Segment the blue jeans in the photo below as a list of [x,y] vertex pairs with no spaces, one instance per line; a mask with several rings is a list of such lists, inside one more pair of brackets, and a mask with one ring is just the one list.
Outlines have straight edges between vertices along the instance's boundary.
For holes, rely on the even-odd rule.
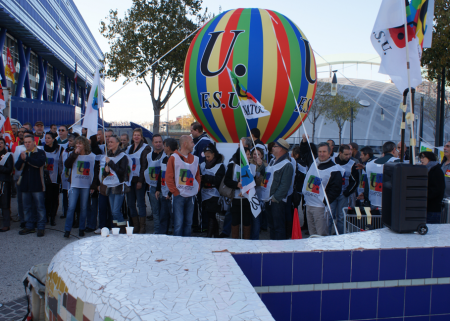
[[153,218],[155,235],[159,229],[160,222],[159,215],[161,203],[160,200],[161,198],[158,200],[155,195],[156,191],[156,186],[150,186],[149,194],[149,198],[151,206]]
[[427,212],[427,223],[434,224],[439,224],[440,222],[440,220],[441,212]]
[[286,240],[286,203],[282,201],[279,202],[265,202],[265,206],[267,213],[269,229],[270,229],[270,240]]
[[191,236],[192,221],[194,209],[194,197],[183,197],[180,195],[173,197],[174,228],[174,236]]
[[[136,217],[139,213],[139,217],[146,217],[145,191],[145,187],[143,183],[142,186],[139,190],[137,189],[136,188],[137,183],[132,183],[130,186],[130,191],[126,194],[127,202],[128,207],[130,212],[130,217]],[[138,211],[136,207],[136,200],[137,202],[137,206],[139,210],[139,212]]]
[[68,192],[67,190],[63,190],[63,216],[67,217],[68,205]]
[[99,226],[98,226],[100,229],[104,227],[111,228],[112,226],[112,218],[111,209],[108,196],[102,195],[104,194],[99,194],[98,201],[98,216]]
[[21,194],[24,208],[24,212],[26,224],[27,229],[35,229],[35,223],[37,223],[37,230],[44,230],[46,222],[45,197],[45,192],[22,192]]
[[23,224],[26,220],[25,219],[24,208],[22,198],[22,193],[18,184],[17,186],[17,180],[13,182],[16,184],[17,198],[18,208],[18,212],[21,224],[22,222]]
[[222,233],[227,235],[230,236],[231,232],[232,219],[231,206],[230,206],[226,212],[225,214],[223,226],[222,231]]
[[89,197],[88,211],[87,214],[87,227],[91,229],[96,229],[97,225],[98,202],[98,197]]
[[115,223],[118,225],[126,225],[125,221],[124,220],[122,212],[121,214],[121,209],[125,196],[124,194],[112,194],[112,191],[109,195],[109,203],[110,203],[113,220],[113,223]]
[[171,201],[170,199],[167,199],[160,194],[161,204],[159,215],[159,230],[155,232],[157,232],[157,234],[167,234],[169,228],[171,213],[172,206]]
[[65,231],[71,231],[73,222],[74,215],[77,204],[78,199],[80,198],[80,215],[79,230],[84,230],[86,225],[87,210],[88,206],[89,192],[90,192],[89,188],[80,188],[72,187],[68,194],[69,204],[65,225]]
[[[348,197],[345,197],[342,193],[337,199],[330,204],[331,209],[333,217],[333,218],[336,222],[336,224],[339,234],[343,234],[344,232],[344,215],[342,209],[345,208],[343,207],[348,208]],[[333,220],[332,221],[330,217],[327,217],[328,223],[328,235],[332,235],[331,234],[332,229],[334,229]]]

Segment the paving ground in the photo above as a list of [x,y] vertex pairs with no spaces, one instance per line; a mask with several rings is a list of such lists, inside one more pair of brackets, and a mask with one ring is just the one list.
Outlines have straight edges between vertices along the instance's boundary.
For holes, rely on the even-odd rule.
[[[36,233],[23,236],[19,235],[20,227],[20,222],[11,222],[11,230],[5,233],[0,233],[0,306],[0,321],[21,320],[26,312],[26,300],[24,287],[22,282],[26,273],[32,266],[42,263],[49,263],[55,254],[65,246],[70,243],[78,240],[78,229],[72,229],[72,233],[69,239],[63,238],[65,219],[60,218],[62,207],[62,200],[61,198],[59,210],[56,221],[56,226],[52,227],[47,225],[44,237],[37,238]],[[17,212],[17,199],[12,199],[11,209],[14,216]],[[153,221],[147,221],[147,233],[153,233]],[[261,232],[260,239],[269,239],[269,232]],[[206,233],[192,234],[197,237],[205,237]],[[95,233],[86,233],[86,237],[90,237],[95,236]],[[149,204],[147,204],[147,214],[151,213]]]

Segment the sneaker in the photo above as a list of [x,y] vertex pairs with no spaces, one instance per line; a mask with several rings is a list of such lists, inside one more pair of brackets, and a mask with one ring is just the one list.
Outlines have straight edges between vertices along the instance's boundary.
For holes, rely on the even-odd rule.
[[65,231],[64,236],[65,238],[69,238],[70,234],[70,231]]
[[94,233],[97,234],[101,234],[101,229],[99,228],[95,230]]
[[37,237],[43,237],[45,234],[45,230],[39,230],[38,228],[37,233]]
[[84,230],[79,230],[79,236],[81,237],[85,236],[85,234]]
[[26,224],[25,222],[24,222],[20,224],[20,228],[23,229],[25,228]]
[[19,235],[26,235],[28,234],[35,233],[35,229],[30,229],[24,228],[23,230],[19,231]]
[[96,231],[97,230],[87,227],[86,227],[84,231],[84,232],[88,233]]

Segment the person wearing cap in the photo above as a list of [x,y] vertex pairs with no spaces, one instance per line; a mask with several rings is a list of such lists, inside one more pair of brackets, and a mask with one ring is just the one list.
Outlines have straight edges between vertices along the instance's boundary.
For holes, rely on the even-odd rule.
[[[37,121],[34,126],[35,134],[34,133],[35,139],[35,141],[37,146],[40,146],[45,144],[44,133],[44,123],[41,121]],[[36,143],[36,139],[38,140]]]
[[286,231],[286,207],[291,205],[287,203],[288,193],[293,179],[294,171],[289,155],[289,144],[283,139],[279,138],[272,147],[272,152],[275,158],[270,161],[269,165],[265,167],[261,174],[268,181],[265,190],[261,194],[262,200],[266,202],[266,210],[268,219],[268,223],[270,231],[270,238],[273,240],[282,240],[287,238]]

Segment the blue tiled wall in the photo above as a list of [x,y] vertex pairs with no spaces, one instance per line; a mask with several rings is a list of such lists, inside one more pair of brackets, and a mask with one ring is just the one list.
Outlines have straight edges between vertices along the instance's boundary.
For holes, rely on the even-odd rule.
[[[396,249],[291,253],[247,254],[233,254],[235,260],[254,287],[262,287],[268,291],[261,290],[260,297],[276,320],[372,320],[433,321],[450,320],[450,284],[424,284],[414,285],[414,279],[450,278],[450,248],[421,248],[419,249]],[[410,285],[399,284],[395,287],[385,286],[378,287],[373,285],[367,288],[359,288],[331,290],[299,291],[291,292],[283,290],[285,286],[313,284],[326,284],[356,282],[369,282],[413,279]]]

